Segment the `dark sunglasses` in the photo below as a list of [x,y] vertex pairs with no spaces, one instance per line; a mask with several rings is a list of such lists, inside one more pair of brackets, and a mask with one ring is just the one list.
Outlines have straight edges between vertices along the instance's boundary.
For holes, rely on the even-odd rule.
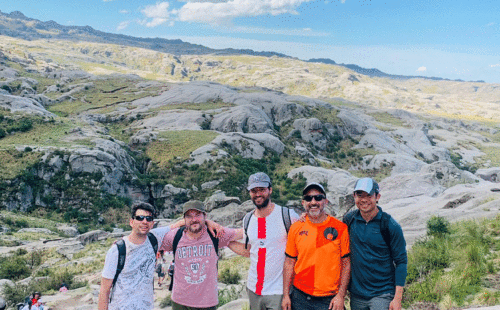
[[321,201],[326,198],[324,195],[317,195],[309,196],[311,195],[307,195],[303,197],[304,200],[308,202],[311,202],[313,198],[318,202]]
[[143,221],[145,218],[147,221],[148,222],[152,222],[153,220],[153,216],[148,216],[138,215],[133,218],[138,221]]

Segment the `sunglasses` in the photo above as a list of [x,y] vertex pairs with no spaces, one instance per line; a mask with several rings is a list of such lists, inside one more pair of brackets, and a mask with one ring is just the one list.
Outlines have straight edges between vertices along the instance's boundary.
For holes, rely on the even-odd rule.
[[307,195],[303,197],[304,200],[308,202],[311,202],[313,198],[318,202],[321,201],[326,198],[324,195],[317,195],[309,196],[311,195]]
[[138,221],[143,221],[145,218],[147,222],[152,222],[153,220],[153,216],[148,216],[138,215],[133,218]]

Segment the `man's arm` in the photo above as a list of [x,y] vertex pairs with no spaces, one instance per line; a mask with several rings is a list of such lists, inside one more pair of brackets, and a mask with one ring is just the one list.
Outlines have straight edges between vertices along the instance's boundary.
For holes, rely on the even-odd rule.
[[285,310],[291,310],[290,290],[292,283],[294,275],[294,267],[296,263],[297,259],[292,257],[286,256],[283,268],[283,290],[282,309]]
[[245,244],[237,241],[233,241],[229,243],[228,247],[234,252],[239,255],[246,257],[250,257],[250,249],[251,245],[249,243],[247,249],[245,249]]
[[345,257],[341,258],[341,262],[342,266],[340,278],[340,286],[338,292],[329,305],[329,309],[336,310],[344,310],[344,301],[348,285],[350,278],[351,265],[350,264],[350,255]]
[[390,304],[389,309],[390,310],[401,310],[402,304],[402,299],[404,288],[401,286],[396,286],[395,296],[394,297]]
[[185,226],[185,221],[183,217],[182,219],[181,219],[174,223],[170,225],[169,226],[171,230],[177,228],[184,226]]
[[98,310],[107,310],[109,301],[110,293],[113,280],[113,279],[102,278],[101,280],[101,284],[100,289],[98,301]]

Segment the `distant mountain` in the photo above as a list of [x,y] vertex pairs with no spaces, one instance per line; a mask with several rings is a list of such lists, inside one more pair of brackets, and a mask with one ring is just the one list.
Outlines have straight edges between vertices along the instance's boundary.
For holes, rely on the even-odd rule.
[[[345,67],[354,71],[358,73],[372,77],[381,77],[395,79],[405,80],[409,79],[418,78],[433,80],[451,80],[447,79],[438,77],[414,76],[394,75],[383,72],[378,69],[374,68],[364,68],[354,64],[339,64],[332,60],[327,58],[314,58],[306,61],[316,63],[334,64]],[[480,80],[475,82],[485,83],[481,80]],[[459,79],[458,79],[454,81],[464,81]]]
[[181,40],[171,40],[160,38],[142,38],[118,34],[108,33],[96,30],[89,26],[63,26],[54,21],[43,22],[38,20],[27,17],[19,11],[15,11],[9,14],[0,11],[0,35],[3,35],[27,40],[46,39],[57,39],[75,41],[85,41],[101,43],[116,44],[144,48],[177,55],[201,55],[205,54],[228,55],[234,55],[239,54],[270,57],[274,56],[291,58],[291,57],[280,53],[272,52],[258,52],[248,49],[213,49],[200,45],[188,43]]
[[[75,41],[83,41],[113,44],[144,48],[176,55],[203,55],[207,54],[224,55],[248,55],[269,57],[274,56],[288,58],[295,58],[281,53],[267,51],[259,52],[248,49],[212,49],[201,45],[188,43],[181,40],[171,40],[160,38],[142,38],[118,34],[108,33],[96,30],[89,26],[63,26],[54,21],[43,22],[38,20],[27,17],[21,12],[15,11],[8,14],[0,11],[0,35],[3,35],[27,40],[46,39],[57,39]],[[339,64],[332,60],[327,58],[319,58],[315,59],[309,59],[308,62],[322,63],[342,66],[350,69],[356,72],[372,77],[382,77],[405,80],[415,78],[419,78],[435,80],[449,80],[437,77],[413,76],[396,75],[388,74],[374,68],[368,69],[352,64]]]

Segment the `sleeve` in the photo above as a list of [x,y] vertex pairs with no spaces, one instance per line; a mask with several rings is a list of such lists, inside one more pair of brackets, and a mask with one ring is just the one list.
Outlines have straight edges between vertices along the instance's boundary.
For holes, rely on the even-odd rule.
[[350,253],[350,243],[348,229],[346,225],[342,225],[344,226],[340,239],[341,243],[341,257],[345,257],[349,255]]
[[162,250],[166,252],[170,252],[173,251],[173,242],[175,235],[177,232],[179,228],[177,228],[172,230],[171,231],[169,227],[169,231],[165,234],[163,239],[159,250]]
[[292,224],[292,225],[289,232],[286,246],[285,255],[291,258],[297,258],[298,254],[295,239],[297,229],[300,225],[298,224],[301,222],[299,222]]
[[114,277],[116,273],[118,261],[118,249],[117,247],[114,243],[113,245],[108,251],[105,260],[104,267],[102,273],[102,277],[108,279],[114,279]]
[[158,241],[158,244],[161,245],[165,236],[170,230],[170,226],[163,226],[151,230],[151,234],[152,232],[156,237]]
[[396,286],[404,286],[406,281],[407,273],[407,264],[408,262],[406,248],[406,244],[401,226],[392,218],[389,224],[389,228],[391,237],[391,250],[392,256],[395,266],[395,282]]
[[229,228],[225,227],[222,228],[224,229],[222,237],[219,238],[219,248],[227,247],[231,241],[235,241],[236,231],[236,229]]
[[291,209],[290,210],[290,216],[292,224],[296,222],[300,217],[301,216],[297,214],[295,210]]

